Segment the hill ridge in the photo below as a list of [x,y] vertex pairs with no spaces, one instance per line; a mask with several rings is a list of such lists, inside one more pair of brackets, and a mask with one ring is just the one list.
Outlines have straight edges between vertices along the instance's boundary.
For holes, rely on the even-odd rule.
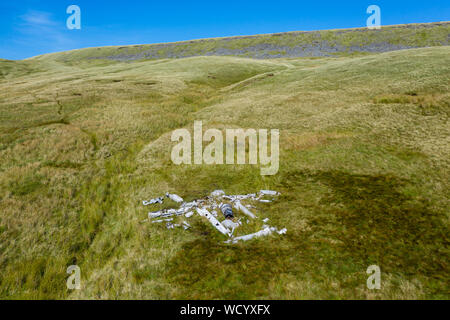
[[293,31],[277,33],[198,39],[164,43],[111,46],[86,48],[37,56],[29,59],[45,59],[55,57],[58,61],[67,62],[75,60],[103,59],[108,60],[125,61],[172,58],[181,58],[212,55],[225,56],[239,56],[260,59],[283,58],[336,56],[385,52],[415,48],[449,45],[450,21],[422,23],[384,26],[378,30],[372,30],[365,28],[338,29],[310,31]]

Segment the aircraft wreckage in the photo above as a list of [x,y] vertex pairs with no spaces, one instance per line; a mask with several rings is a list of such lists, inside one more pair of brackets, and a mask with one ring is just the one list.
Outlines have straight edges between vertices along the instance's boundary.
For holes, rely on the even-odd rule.
[[[168,198],[173,201],[180,204],[178,209],[173,208],[150,212],[148,214],[148,221],[155,223],[166,223],[167,229],[173,229],[180,226],[186,230],[192,226],[185,220],[180,223],[174,223],[174,218],[179,217],[185,217],[182,219],[188,219],[196,214],[205,219],[219,232],[230,238],[224,243],[236,243],[240,241],[247,241],[256,238],[266,236],[273,234],[286,234],[287,228],[279,229],[265,224],[269,221],[268,217],[262,220],[264,224],[261,230],[257,232],[240,236],[234,236],[234,231],[244,223],[248,223],[252,220],[258,219],[257,215],[249,209],[256,208],[250,204],[244,205],[243,202],[254,202],[269,203],[276,200],[280,193],[270,190],[261,190],[257,193],[242,195],[226,195],[223,190],[214,190],[208,197],[190,202],[186,202],[179,196],[175,194],[167,193],[163,196],[146,201],[142,201],[144,206],[148,206],[157,204],[161,204]],[[237,213],[244,215],[239,218],[234,215],[233,207]]]

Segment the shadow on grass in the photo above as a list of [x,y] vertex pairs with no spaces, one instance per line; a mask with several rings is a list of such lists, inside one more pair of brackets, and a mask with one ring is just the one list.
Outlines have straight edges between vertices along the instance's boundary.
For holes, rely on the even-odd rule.
[[[332,278],[354,289],[364,283],[365,268],[372,264],[378,264],[384,272],[397,274],[409,279],[414,278],[422,279],[428,296],[442,292],[448,273],[448,259],[443,258],[448,247],[448,229],[443,222],[444,214],[433,211],[432,205],[425,199],[405,195],[401,189],[410,183],[394,176],[382,175],[376,176],[351,174],[339,171],[296,171],[285,174],[280,185],[290,191],[284,197],[286,201],[294,196],[299,185],[326,184],[330,191],[322,195],[321,200],[315,206],[307,205],[314,212],[307,217],[311,232],[297,232],[293,226],[288,226],[288,234],[281,239],[272,237],[235,245],[223,245],[221,240],[206,230],[201,231],[202,226],[196,226],[197,239],[186,244],[169,263],[166,277],[180,289],[177,298],[192,299],[205,298],[248,299],[270,296],[269,282],[277,281],[280,275],[287,274],[299,279],[303,273],[309,273],[313,280],[326,285]],[[318,232],[334,242],[317,240]],[[346,280],[350,274],[362,274],[350,281]],[[297,215],[293,206],[285,214]]]

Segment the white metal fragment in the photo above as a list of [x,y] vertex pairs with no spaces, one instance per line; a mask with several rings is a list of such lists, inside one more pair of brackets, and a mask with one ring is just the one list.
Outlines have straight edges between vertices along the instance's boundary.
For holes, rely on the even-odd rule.
[[280,194],[276,191],[268,190],[260,190],[260,194],[263,195],[270,195],[275,196]]
[[236,243],[239,241],[247,241],[252,239],[255,238],[269,235],[276,231],[276,228],[272,227],[273,228],[266,228],[255,233],[242,236],[231,239],[227,241],[224,242],[226,243]]
[[225,199],[229,200],[233,202],[240,200],[250,199],[254,199],[256,198],[256,194],[248,194],[246,195],[223,195],[222,197]]
[[185,230],[186,230],[191,227],[191,225],[185,221],[182,222],[184,223],[182,223]]
[[287,230],[286,228],[283,229],[276,232],[281,235],[283,234],[286,234]]
[[148,215],[149,219],[163,217],[168,217],[174,215],[179,215],[183,214],[184,210],[167,209],[169,210],[164,210],[153,212],[149,212]]
[[266,223],[269,221],[269,218],[266,218],[262,220],[265,224]]
[[191,208],[195,206],[197,206],[197,201],[193,201],[191,202],[187,202],[186,204],[186,202],[181,205],[182,208]]
[[[180,224],[174,224],[170,222],[169,221],[166,225],[167,229],[173,229],[177,227],[181,227],[182,225]],[[186,226],[183,225],[183,226],[186,230],[187,229]]]
[[166,224],[167,229],[174,229],[174,224],[173,224],[169,222]]
[[157,223],[168,222],[173,221],[173,218],[168,218],[170,219],[166,219],[156,220],[152,221],[152,223]]
[[219,197],[225,195],[225,192],[222,190],[217,190],[213,191],[210,195],[212,197]]
[[241,201],[236,201],[234,204],[235,208],[239,210],[251,218],[254,219],[257,217],[244,206],[239,202]]
[[150,219],[154,218],[158,218],[162,216],[165,213],[162,211],[158,211],[154,212],[149,212],[148,214],[148,218]]
[[182,198],[179,196],[175,194],[166,193],[166,196],[172,200],[178,203],[179,203],[183,202],[183,198]]
[[165,197],[157,197],[159,198],[155,198],[147,201],[143,201],[143,205],[146,206],[157,203],[161,203],[162,205],[164,198]]
[[190,218],[194,213],[193,211],[190,211],[186,213],[185,216],[186,218]]
[[202,208],[198,208],[196,209],[199,215],[202,216],[206,217],[211,224],[220,232],[225,235],[231,236],[230,235],[230,231],[223,226],[208,210]]
[[222,221],[222,225],[227,228],[231,230],[235,229],[235,228],[239,227],[240,224],[238,223],[236,223],[229,219],[224,219],[226,220]]

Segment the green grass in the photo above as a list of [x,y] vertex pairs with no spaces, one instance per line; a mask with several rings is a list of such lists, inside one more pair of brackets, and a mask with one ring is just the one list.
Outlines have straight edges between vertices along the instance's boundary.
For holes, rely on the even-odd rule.
[[[149,299],[258,299],[448,299],[449,241],[449,83],[450,49],[446,46],[378,54],[317,58],[258,60],[236,57],[198,57],[128,62],[86,60],[96,49],[49,55],[26,61],[26,71],[1,60],[0,99],[0,297],[7,299],[25,298],[68,299],[144,298]],[[204,196],[215,189],[223,189],[228,193],[245,193],[265,189],[279,190],[282,194],[278,202],[257,205],[260,217],[269,217],[271,225],[288,228],[287,234],[231,245],[223,244],[224,237],[198,216],[191,217],[191,230],[167,230],[164,226],[144,222],[148,208],[143,208],[140,201],[172,191],[189,200]],[[170,160],[172,130],[180,128],[192,129],[194,120],[202,120],[205,128],[280,128],[280,172],[274,176],[261,176],[259,166],[176,166]],[[82,291],[69,291],[66,287],[66,267],[79,264],[82,274]],[[382,269],[382,290],[368,291],[366,268],[374,263]],[[254,221],[239,232],[257,232],[262,223]],[[325,32],[321,35],[332,40],[335,34]]]

